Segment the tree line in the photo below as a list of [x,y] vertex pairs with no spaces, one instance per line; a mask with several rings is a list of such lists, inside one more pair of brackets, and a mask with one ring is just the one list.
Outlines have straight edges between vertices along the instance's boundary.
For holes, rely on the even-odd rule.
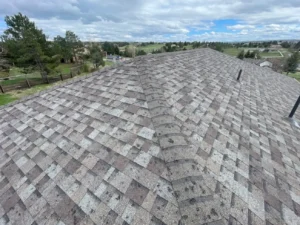
[[[54,72],[56,68],[61,62],[70,63],[82,63],[86,60],[91,60],[95,68],[104,65],[103,56],[103,51],[99,44],[93,43],[89,46],[85,46],[78,36],[73,31],[66,31],[64,36],[57,35],[53,40],[49,40],[42,30],[37,27],[33,21],[30,21],[28,17],[20,13],[12,16],[6,16],[5,21],[7,28],[0,37],[1,56],[0,67],[9,70],[9,66],[16,66],[22,68],[24,73],[28,73],[38,69],[44,79],[47,74]],[[115,54],[119,52],[118,46],[105,43],[103,45],[105,50],[110,53]]]

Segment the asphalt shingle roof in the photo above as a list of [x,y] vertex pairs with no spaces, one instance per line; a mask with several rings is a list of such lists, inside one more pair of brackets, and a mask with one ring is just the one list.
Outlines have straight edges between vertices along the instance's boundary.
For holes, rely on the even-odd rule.
[[[257,225],[300,224],[300,131],[285,119],[299,95],[300,85],[293,79],[208,49],[154,55],[138,58],[113,68],[96,72],[85,78],[81,78],[10,105],[0,108],[0,224],[133,224],[137,225],[150,224],[206,224],[210,225],[233,224],[250,224]],[[235,81],[239,69],[244,69],[240,82]],[[299,117],[299,109],[295,116],[296,121]]]

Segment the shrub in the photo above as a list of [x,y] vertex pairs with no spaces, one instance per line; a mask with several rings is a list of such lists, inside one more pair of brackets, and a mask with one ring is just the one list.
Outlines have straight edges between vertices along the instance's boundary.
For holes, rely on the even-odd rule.
[[139,56],[148,54],[143,50],[138,50],[136,55]]
[[242,52],[241,50],[237,56],[237,58],[242,59],[244,59],[244,50],[242,50]]
[[82,71],[85,72],[89,72],[89,68],[88,64],[84,64],[82,67]]
[[98,68],[92,68],[91,67],[90,72],[94,72],[98,70]]

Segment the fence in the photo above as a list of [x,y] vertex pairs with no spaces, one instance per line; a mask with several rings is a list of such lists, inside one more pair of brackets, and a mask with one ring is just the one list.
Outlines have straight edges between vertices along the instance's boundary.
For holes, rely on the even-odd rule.
[[0,93],[4,93],[9,91],[23,89],[32,87],[37,85],[54,83],[58,81],[62,81],[71,78],[80,74],[81,72],[81,66],[76,67],[70,68],[71,72],[67,74],[62,74],[62,73],[47,75],[46,73],[43,77],[40,75],[28,75],[24,74],[22,75],[12,76],[5,78],[0,78]]

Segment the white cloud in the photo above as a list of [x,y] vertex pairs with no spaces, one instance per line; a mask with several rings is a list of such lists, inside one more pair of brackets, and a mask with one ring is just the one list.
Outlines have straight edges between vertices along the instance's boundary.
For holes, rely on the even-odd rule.
[[[200,39],[226,41],[245,39],[252,40],[281,38],[299,38],[300,10],[300,0],[294,0],[281,1],[277,0],[268,0],[264,1],[258,0],[247,1],[239,0],[210,0],[209,2],[202,0],[131,0],[121,1],[113,0],[107,1],[85,0],[50,0],[46,1],[36,0],[14,0],[6,1],[2,0],[0,10],[0,18],[6,15],[11,15],[20,12],[28,16],[35,21],[38,27],[42,28],[47,35],[51,38],[57,35],[62,35],[67,30],[71,30],[78,34],[82,40],[92,40],[101,41],[105,40],[118,41],[126,40],[127,41],[182,41],[186,40],[191,41]],[[227,20],[229,19],[238,21],[236,25],[224,25],[228,32],[218,32],[215,28],[218,20]]]
[[237,25],[227,26],[227,29],[231,30],[235,30],[233,31],[237,30],[248,29],[252,29],[256,27],[254,25],[244,24],[235,24]]
[[244,29],[240,31],[240,34],[243,35],[247,35],[248,34],[248,30],[246,29]]

